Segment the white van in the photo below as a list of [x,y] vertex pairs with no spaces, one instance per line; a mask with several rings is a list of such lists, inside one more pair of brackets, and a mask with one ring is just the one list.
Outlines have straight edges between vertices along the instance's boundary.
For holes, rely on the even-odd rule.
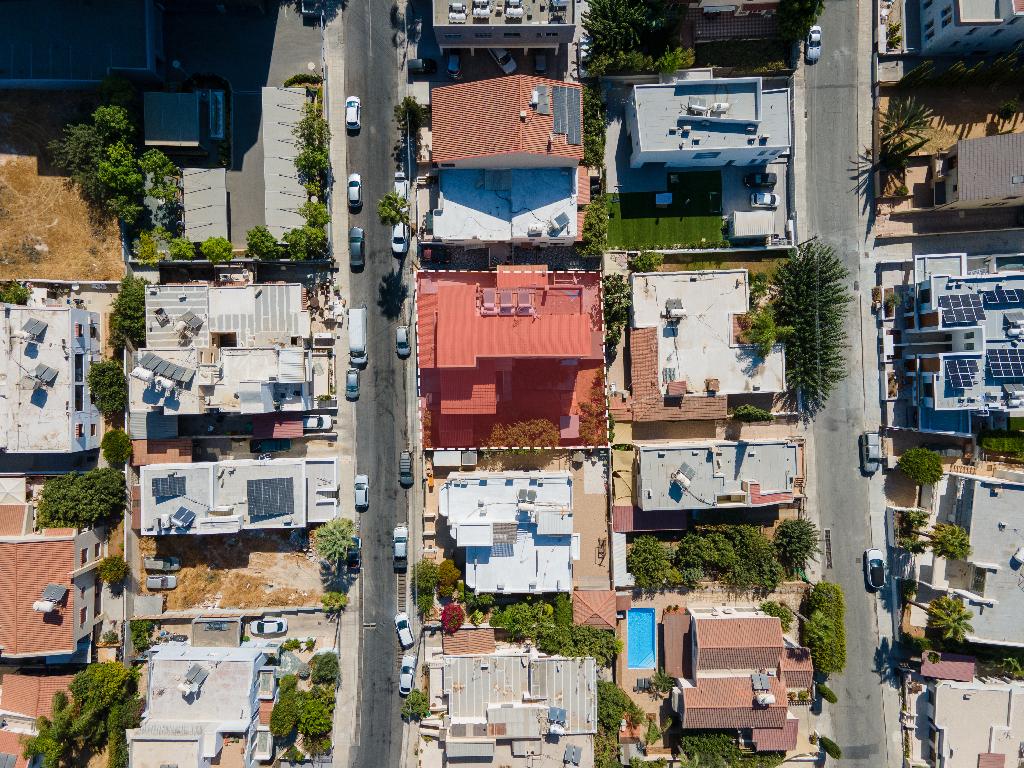
[[349,334],[350,359],[353,365],[362,366],[368,363],[367,348],[367,335],[366,331],[367,311],[365,307],[351,308],[348,313],[349,324],[348,328]]

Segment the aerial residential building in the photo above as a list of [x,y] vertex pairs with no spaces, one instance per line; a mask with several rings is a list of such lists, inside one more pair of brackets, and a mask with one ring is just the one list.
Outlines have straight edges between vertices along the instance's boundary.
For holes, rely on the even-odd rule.
[[925,56],[946,55],[956,56],[975,55],[981,56],[1011,50],[1024,40],[1024,26],[1020,23],[1024,13],[1024,4],[1017,0],[934,0],[921,0],[920,10],[921,38],[921,54]]
[[167,643],[157,647],[150,659],[145,708],[140,726],[126,731],[130,765],[134,768],[160,768],[167,765],[207,768],[214,765],[248,768],[273,758],[273,739],[270,733],[268,713],[276,697],[275,669],[267,666],[267,658],[262,649],[253,647],[195,647],[182,643]]
[[140,471],[140,530],[143,535],[194,534],[227,534],[254,530],[303,528],[310,523],[327,521],[335,518],[338,511],[338,474],[336,458],[282,458],[257,460],[245,459],[175,464],[167,463],[144,466]]
[[664,630],[666,671],[677,679],[671,695],[671,703],[684,730],[726,730],[738,733],[741,745],[759,752],[793,750],[797,743],[800,722],[788,710],[788,692],[809,691],[813,685],[813,667],[809,650],[786,642],[778,619],[753,610],[706,608],[688,608],[685,613],[667,615]]
[[439,740],[448,762],[485,762],[517,768],[540,764],[593,766],[593,738],[597,722],[597,663],[590,657],[568,658],[544,656],[534,650],[514,649],[486,654],[453,655],[447,648],[447,640],[444,655],[434,657],[428,662],[431,698],[446,715]]
[[575,0],[555,0],[546,3],[535,0],[433,0],[433,25],[438,43],[443,51],[454,48],[483,53],[485,49],[503,45],[510,49],[556,49],[561,45],[569,46],[573,41],[577,12]]
[[[263,284],[239,286],[189,285],[149,285],[146,297],[146,346],[133,354],[129,393],[133,437],[165,438],[178,436],[174,420],[167,426],[165,417],[224,413],[267,414],[284,411],[299,414],[315,407],[313,358],[307,343],[310,336],[310,319],[305,288],[296,284]],[[147,426],[159,423],[163,425],[158,433],[148,434]]]
[[929,716],[927,724],[931,739],[928,754],[932,768],[1011,768],[1018,763],[1020,746],[1024,741],[1024,684],[1016,681],[935,679],[928,681],[928,703],[924,705]]
[[31,736],[37,733],[36,722],[39,717],[52,717],[54,695],[59,692],[69,695],[67,690],[74,675],[35,674],[8,672],[2,678],[2,694],[0,694],[0,716],[5,722],[4,728],[0,730],[0,753],[6,752],[6,746],[2,740],[7,733],[11,733]]
[[1021,588],[1019,572],[1024,563],[1024,526],[1020,513],[1024,506],[1024,473],[1003,471],[1005,478],[978,477],[953,473],[945,476],[933,498],[938,522],[952,523],[967,529],[972,550],[964,561],[947,561],[929,552],[919,557],[919,582],[931,590],[960,600],[972,615],[970,620],[973,630],[966,636],[969,641],[982,644],[1016,647],[1024,647],[1019,625],[1019,618],[1024,607],[1024,592]]
[[448,520],[450,534],[456,546],[465,550],[465,586],[481,592],[509,594],[537,594],[572,591],[573,549],[572,476],[567,472],[538,472],[466,473],[450,473],[438,493],[438,514]]
[[[1024,133],[1007,133],[1003,134],[959,140],[949,148],[936,154],[932,159],[931,183],[933,187],[935,208],[962,210],[983,208],[1018,207],[1024,204]],[[1024,23],[1021,23],[1019,40],[1024,40]],[[1024,20],[1024,11],[1017,17]]]
[[1024,415],[1024,347],[1020,347],[1024,328],[1024,272],[975,273],[968,269],[966,253],[915,256],[914,286],[903,311],[905,326],[893,340],[892,357],[909,396],[910,421],[918,430],[970,436],[981,427],[1006,428],[1008,416]]
[[101,417],[90,396],[88,375],[91,364],[100,357],[100,315],[72,306],[24,306],[0,303],[0,453],[69,453],[99,448]]
[[437,87],[431,91],[431,164],[437,171],[438,183],[428,219],[433,237],[442,242],[465,245],[508,243],[528,245],[571,245],[580,236],[582,218],[580,192],[589,201],[589,178],[577,170],[582,157],[582,90],[580,85],[531,76],[514,75]]
[[632,147],[630,167],[637,168],[649,163],[665,164],[669,168],[719,167],[726,165],[764,165],[790,152],[791,142],[790,92],[787,88],[763,90],[761,77],[713,78],[708,70],[697,70],[686,78],[660,83],[634,85],[626,103],[626,124]]
[[490,272],[419,271],[417,279],[419,393],[425,444],[432,448],[516,447],[505,442],[508,427],[528,421],[544,421],[555,433],[551,447],[604,444],[603,335],[599,273],[553,272],[542,266],[509,266]]

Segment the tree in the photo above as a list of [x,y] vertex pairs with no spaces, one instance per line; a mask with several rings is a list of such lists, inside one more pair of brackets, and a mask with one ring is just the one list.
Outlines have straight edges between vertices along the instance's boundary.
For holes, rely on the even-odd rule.
[[323,594],[321,598],[322,607],[327,615],[334,615],[338,614],[347,607],[347,596],[345,593],[336,591],[328,591]]
[[393,226],[400,223],[408,225],[409,223],[408,201],[397,193],[393,191],[387,193],[378,201],[377,212],[381,223],[389,226]]
[[98,137],[106,148],[119,143],[131,143],[135,129],[127,111],[124,107],[113,105],[103,105],[96,108],[92,114],[91,118]]
[[176,205],[178,198],[178,184],[179,172],[177,167],[161,150],[153,148],[143,153],[139,160],[140,169],[148,177],[149,183],[148,194],[166,205]]
[[804,38],[824,8],[824,0],[780,0],[776,14],[780,36],[787,42],[798,41]]
[[807,519],[788,519],[781,522],[776,529],[773,541],[778,559],[791,573],[803,569],[809,559],[820,551],[818,542],[819,532],[815,525]]
[[295,165],[301,179],[305,182],[313,182],[319,184],[321,179],[330,168],[328,150],[315,147],[305,147],[299,151],[294,160]]
[[146,334],[145,311],[145,288],[148,283],[144,279],[125,276],[120,283],[118,297],[113,301],[111,320],[111,344],[120,352],[128,342],[137,348],[145,342]]
[[838,697],[828,686],[823,683],[819,683],[816,687],[818,692],[821,696],[821,698],[829,703],[834,704],[838,703]]
[[808,619],[803,625],[803,641],[811,650],[815,670],[826,675],[841,672],[846,666],[846,643],[844,623],[845,613],[845,601],[841,587],[837,583],[821,582],[812,588],[807,600]]
[[572,601],[567,593],[560,592],[556,594],[553,606],[553,619],[556,626],[563,627],[569,627],[573,626],[573,614]]
[[48,148],[54,164],[68,173],[87,202],[94,207],[101,207],[104,196],[104,190],[96,175],[96,170],[103,156],[104,146],[99,133],[92,123],[69,124],[64,127],[61,137],[50,142]]
[[933,484],[939,482],[944,474],[940,455],[934,451],[923,447],[915,447],[905,451],[898,461],[898,467],[910,480],[920,486]]
[[313,656],[310,662],[311,675],[310,679],[315,684],[321,684],[336,685],[339,675],[339,663],[337,654],[329,652],[322,652]]
[[653,33],[669,22],[664,4],[660,2],[645,2],[641,0],[592,0],[583,16],[583,25],[592,38],[592,55],[609,54],[642,49],[648,44]]
[[169,255],[172,260],[183,261],[193,260],[196,256],[196,249],[194,243],[184,237],[175,237],[169,242],[168,247]]
[[74,711],[66,692],[59,691],[54,694],[52,701],[52,711],[50,717],[40,716],[36,722],[36,734],[25,741],[23,752],[25,759],[40,758],[42,768],[66,768],[72,764],[73,753],[76,747],[76,740]]
[[928,628],[940,634],[943,639],[958,642],[963,642],[966,636],[974,631],[971,621],[973,614],[957,599],[944,595],[933,599],[928,607],[928,615],[927,624]]
[[271,712],[270,723],[270,729],[273,735],[278,738],[288,738],[295,730],[298,723],[298,702],[294,691],[287,694],[281,693]]
[[280,250],[277,240],[265,225],[257,225],[248,231],[246,235],[247,255],[260,260],[273,260],[279,258]]
[[67,527],[86,528],[117,521],[123,516],[126,502],[126,492],[124,475],[120,470],[108,467],[94,469],[84,474],[73,472],[52,477],[45,482],[37,509],[37,524],[39,528]]
[[658,668],[651,678],[651,685],[652,689],[661,694],[668,694],[675,685],[675,678],[665,672],[664,669]]
[[298,732],[304,736],[320,736],[329,733],[332,727],[332,718],[335,702],[334,691],[323,686],[318,686],[309,691],[299,691],[295,694],[298,702]]
[[328,562],[332,567],[336,567],[339,562],[345,559],[349,551],[354,545],[353,535],[355,531],[353,521],[347,518],[335,518],[316,529],[313,535],[313,547],[319,557]]
[[417,134],[422,127],[426,125],[429,115],[429,107],[419,103],[413,96],[406,96],[395,107],[394,112],[397,125],[403,134],[410,133],[415,144]]
[[413,570],[416,589],[419,594],[430,593],[432,596],[438,584],[439,576],[439,569],[436,563],[427,559],[422,559],[415,564]]
[[437,593],[442,598],[451,598],[454,593],[456,586],[462,575],[455,563],[449,559],[444,559],[439,566],[438,570]]
[[294,129],[294,134],[300,146],[305,147],[313,147],[326,150],[329,145],[331,135],[329,125],[323,114],[319,102],[310,101],[303,104],[303,115]]
[[300,261],[324,259],[327,254],[327,238],[325,230],[307,226],[285,232],[283,239],[288,247],[288,254],[290,259]]
[[127,379],[120,364],[112,360],[103,360],[90,366],[87,378],[92,398],[100,412],[107,416],[113,415],[122,411],[127,407],[128,393]]
[[28,288],[21,283],[14,281],[9,281],[4,283],[0,284],[0,303],[6,303],[23,306],[27,304],[30,297],[30,292]]
[[793,611],[785,604],[773,601],[766,601],[760,604],[760,610],[767,615],[779,618],[781,626],[783,632],[787,632],[791,629],[794,616]]
[[836,760],[841,759],[842,757],[842,750],[833,740],[823,735],[818,735],[818,743],[828,756]]
[[492,627],[504,629],[513,642],[520,642],[528,637],[535,637],[538,625],[543,621],[544,603],[517,602],[495,610],[491,617],[489,622]]
[[581,243],[578,250],[581,255],[588,256],[601,256],[607,248],[608,226],[608,205],[605,195],[600,195],[593,198],[586,208],[581,236]]
[[636,585],[642,589],[652,591],[665,588],[672,568],[672,563],[667,547],[660,542],[655,536],[644,535],[635,538],[627,554],[626,563],[628,572],[633,575]]
[[325,228],[330,221],[330,216],[327,207],[322,203],[314,201],[307,201],[298,209],[298,213],[306,220],[308,226],[318,228]]
[[955,524],[937,524],[934,528],[931,535],[931,546],[934,553],[940,557],[952,560],[966,560],[970,555],[972,550],[970,542],[970,536],[967,530]]
[[620,274],[606,274],[602,280],[603,307],[605,327],[605,344],[612,349],[616,348],[621,338],[622,331],[628,321],[631,304],[631,292],[629,284],[624,276]]
[[553,447],[558,446],[561,438],[558,426],[546,419],[541,418],[506,424],[494,424],[486,445],[498,448]]
[[413,720],[417,721],[430,716],[429,700],[426,694],[418,688],[414,688],[405,699],[401,711],[402,717],[408,721]]
[[137,96],[135,87],[130,80],[118,75],[108,75],[102,79],[97,89],[102,103],[123,107],[127,109],[132,107]]
[[778,561],[773,544],[758,527],[750,525],[701,526],[685,534],[680,541],[675,554],[675,564],[685,585],[693,586],[697,580],[706,576],[715,578],[735,591],[765,594],[774,591],[785,575],[783,567]]
[[443,631],[448,634],[453,634],[464,625],[465,617],[464,609],[457,603],[448,603],[443,608],[441,614],[441,622]]
[[654,61],[654,68],[659,72],[665,74],[670,74],[679,70],[687,69],[693,66],[695,59],[695,55],[694,50],[680,47],[677,47],[668,49],[659,57]]
[[771,411],[763,409],[753,405],[747,404],[741,404],[734,409],[730,415],[735,419],[742,422],[770,422],[774,420],[774,416]]
[[110,733],[110,715],[115,705],[135,699],[138,672],[118,662],[104,662],[89,665],[75,676],[69,686],[76,712],[76,729],[81,736],[83,747],[98,748],[106,742]]
[[108,556],[99,562],[97,569],[97,574],[100,579],[108,584],[115,584],[125,579],[129,573],[129,566],[122,556]]
[[931,124],[933,113],[930,107],[925,104],[917,102],[913,97],[891,99],[887,106],[886,112],[882,115],[879,126],[880,158],[881,163],[892,170],[905,168],[909,157],[923,147],[928,141],[927,131]]
[[101,441],[101,448],[105,461],[112,466],[124,465],[132,456],[132,445],[130,437],[122,429],[113,429],[106,432]]
[[787,341],[793,335],[793,327],[780,325],[776,321],[775,314],[771,307],[766,307],[749,313],[746,318],[747,326],[747,335],[761,357],[765,358],[770,355],[776,343]]
[[664,263],[664,257],[661,253],[654,251],[643,251],[629,258],[628,263],[629,270],[635,272],[657,272]]
[[132,647],[136,653],[142,653],[149,649],[152,645],[152,635],[155,625],[153,621],[149,620],[144,620],[134,619],[129,621],[129,631]]
[[813,413],[822,407],[830,395],[835,384],[845,376],[847,365],[844,353],[846,341],[844,322],[850,296],[845,284],[849,273],[831,247],[815,241],[804,244],[777,269],[775,277],[778,295],[775,306],[777,322],[794,329],[786,347],[786,374],[789,385],[803,394],[803,410]]
[[223,237],[215,236],[211,236],[201,243],[199,249],[202,256],[213,264],[223,263],[232,259],[233,255],[233,247],[230,241]]
[[105,148],[104,155],[97,166],[96,173],[97,178],[104,188],[106,209],[112,214],[119,217],[129,225],[134,224],[143,210],[141,202],[144,192],[144,179],[132,146],[123,140]]
[[160,255],[158,249],[158,243],[152,232],[146,231],[142,231],[140,235],[135,247],[135,259],[145,266],[154,266],[158,263]]

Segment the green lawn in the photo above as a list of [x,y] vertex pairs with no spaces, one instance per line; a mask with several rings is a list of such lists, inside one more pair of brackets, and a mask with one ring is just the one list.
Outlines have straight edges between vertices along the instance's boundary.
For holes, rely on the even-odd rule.
[[648,248],[691,247],[716,246],[723,241],[721,209],[721,173],[717,171],[675,172],[667,174],[665,191],[673,192],[672,204],[663,208],[655,206],[655,192],[622,193],[609,196],[608,242],[610,247],[637,250]]

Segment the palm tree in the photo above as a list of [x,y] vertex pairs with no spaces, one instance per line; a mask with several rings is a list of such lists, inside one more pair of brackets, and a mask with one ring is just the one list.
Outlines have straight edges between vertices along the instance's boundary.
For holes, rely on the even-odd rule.
[[937,524],[929,535],[933,552],[940,557],[952,560],[964,560],[971,554],[970,535],[965,529],[957,525],[947,524]]
[[389,192],[379,200],[377,209],[378,215],[382,224],[393,226],[400,223],[408,225],[409,223],[408,203],[405,199],[395,192]]
[[940,633],[943,639],[962,643],[968,633],[974,632],[974,628],[970,621],[973,616],[963,605],[960,601],[948,596],[942,596],[933,600],[928,607],[928,628]]
[[887,109],[881,120],[879,137],[881,150],[879,159],[886,167],[896,170],[906,168],[909,158],[929,142],[925,132],[930,125],[933,114],[931,108],[926,105],[917,103],[912,97],[905,99],[897,98],[890,101]]
[[1000,663],[1001,670],[1010,677],[1016,679],[1024,678],[1024,665],[1017,657],[1011,656],[1002,660]]

